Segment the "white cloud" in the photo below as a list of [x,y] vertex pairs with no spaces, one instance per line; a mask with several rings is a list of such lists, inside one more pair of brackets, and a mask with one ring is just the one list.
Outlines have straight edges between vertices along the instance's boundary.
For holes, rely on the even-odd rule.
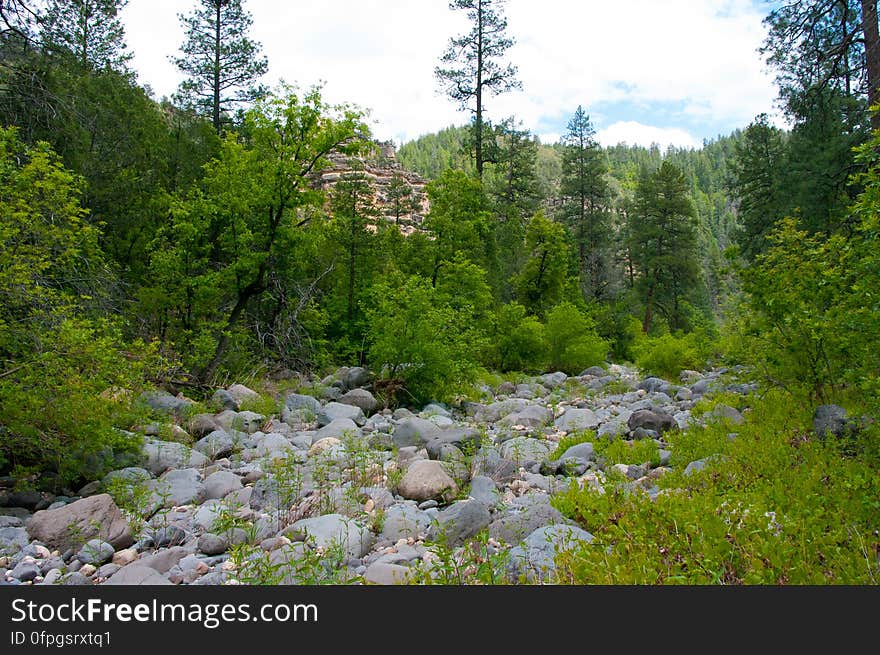
[[[756,50],[763,39],[762,12],[749,0],[582,0],[510,0],[506,6],[509,34],[518,40],[508,55],[519,68],[524,90],[484,100],[491,120],[514,115],[529,129],[547,133],[559,130],[580,103],[587,109],[599,102],[629,102],[645,114],[625,118],[650,124],[653,103],[683,103],[683,122],[747,124],[757,113],[771,110],[775,91]],[[271,65],[267,82],[274,83],[280,78],[306,86],[325,79],[325,97],[332,102],[350,101],[371,110],[377,136],[404,141],[470,118],[439,93],[432,73],[450,37],[468,29],[463,13],[450,11],[446,0],[337,0],[333,3],[246,0],[245,7],[254,15],[253,36],[260,41]],[[167,56],[176,53],[184,35],[175,14],[189,11],[195,0],[131,0],[122,15],[141,81],[150,84],[159,96],[172,93],[181,79]],[[598,128],[622,120],[621,116],[593,116]]]
[[686,131],[678,128],[660,128],[633,121],[622,121],[613,124],[607,128],[596,132],[596,139],[603,146],[613,146],[622,143],[630,145],[639,145],[648,147],[655,143],[664,148],[669,145],[690,148],[698,148],[702,144]]

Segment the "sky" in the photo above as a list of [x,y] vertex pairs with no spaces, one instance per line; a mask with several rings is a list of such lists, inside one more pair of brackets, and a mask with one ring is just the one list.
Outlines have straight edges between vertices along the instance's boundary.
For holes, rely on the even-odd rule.
[[[758,51],[766,33],[761,21],[768,11],[766,3],[755,0],[508,0],[504,8],[509,34],[516,41],[504,58],[518,67],[522,90],[484,99],[487,117],[495,123],[512,116],[545,143],[557,142],[579,104],[588,113],[600,143],[700,147],[702,142],[747,126],[759,113],[775,114],[776,91],[771,74]],[[447,0],[245,0],[244,7],[253,15],[252,37],[260,43],[270,65],[264,82],[272,86],[281,80],[306,88],[323,83],[323,98],[332,103],[350,102],[368,111],[374,136],[400,144],[451,125],[467,124],[471,116],[441,94],[433,72],[451,37],[465,33],[470,28],[464,11],[450,11]],[[196,0],[131,0],[121,14],[140,83],[149,86],[156,98],[172,95],[183,77],[168,57],[177,54],[185,35],[176,14],[190,12]]]

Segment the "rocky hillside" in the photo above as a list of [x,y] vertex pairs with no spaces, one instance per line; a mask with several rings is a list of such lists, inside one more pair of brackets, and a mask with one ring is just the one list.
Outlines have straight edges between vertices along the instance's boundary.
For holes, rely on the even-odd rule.
[[[593,536],[567,519],[552,504],[553,495],[573,484],[600,495],[610,483],[653,498],[662,493],[656,482],[670,471],[670,447],[665,435],[691,426],[695,401],[721,390],[748,393],[751,386],[726,384],[720,373],[683,372],[681,385],[655,378],[640,379],[632,368],[612,366],[608,369],[592,368],[576,378],[553,372],[522,383],[480,388],[481,402],[465,401],[455,408],[431,404],[418,411],[381,409],[370,390],[370,375],[361,368],[347,369],[310,385],[310,393],[287,393],[277,399],[280,412],[268,416],[242,408],[261,406],[258,394],[240,384],[215,393],[214,411],[197,413],[192,401],[160,392],[146,399],[163,420],[144,428],[141,458],[68,496],[3,491],[0,500],[0,577],[7,584],[195,584],[452,582],[469,566],[492,562],[499,580],[538,581],[552,579],[555,553],[589,543]],[[709,419],[721,418],[735,425],[744,418],[735,408],[717,404]],[[632,456],[610,456],[598,446],[612,439]],[[710,459],[688,463],[685,473],[711,465]]]

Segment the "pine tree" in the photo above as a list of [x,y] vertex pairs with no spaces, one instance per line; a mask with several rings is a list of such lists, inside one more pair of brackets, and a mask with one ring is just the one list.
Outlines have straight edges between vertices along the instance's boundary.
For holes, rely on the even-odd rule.
[[699,280],[699,265],[697,251],[697,234],[694,208],[688,196],[688,188],[683,172],[665,160],[656,172],[642,171],[636,191],[633,212],[629,219],[636,222],[630,226],[631,252],[638,277],[636,284],[645,308],[642,330],[647,334],[651,327],[655,311],[659,309],[674,328],[682,327],[685,295],[687,289],[693,289]]
[[127,4],[128,0],[51,0],[44,16],[41,33],[45,45],[50,52],[65,51],[71,53],[82,68],[98,70],[106,68],[125,72],[132,55],[125,51],[124,30],[118,14]]
[[451,39],[448,47],[441,59],[444,66],[435,68],[435,75],[448,96],[463,109],[470,109],[474,115],[473,133],[477,176],[482,178],[485,160],[483,150],[485,135],[483,97],[488,94],[495,95],[522,87],[516,78],[517,68],[509,63],[505,67],[498,61],[515,42],[505,35],[507,22],[500,10],[504,0],[454,0],[448,5],[451,10],[467,10],[472,27],[467,34]]
[[574,240],[582,291],[586,297],[598,298],[602,297],[607,281],[604,247],[608,230],[607,222],[609,198],[609,187],[605,177],[607,170],[603,154],[594,137],[595,133],[588,116],[580,105],[569,123],[567,133],[563,139],[564,147],[562,165],[561,194],[563,198],[563,217],[570,230]]
[[739,228],[736,234],[737,241],[744,256],[750,261],[767,246],[765,239],[775,222],[784,216],[787,205],[783,197],[783,180],[785,168],[785,147],[782,131],[770,125],[766,114],[762,114],[744,131],[742,139],[736,142],[735,155],[731,163],[731,189],[738,199]]
[[242,0],[199,0],[199,6],[189,15],[178,15],[186,30],[186,40],[181,48],[184,56],[171,58],[172,62],[189,77],[179,87],[179,97],[184,104],[211,119],[216,131],[221,132],[228,111],[259,98],[265,91],[257,82],[268,70],[268,60],[259,54],[261,46],[246,35],[252,23],[251,15],[242,8]]

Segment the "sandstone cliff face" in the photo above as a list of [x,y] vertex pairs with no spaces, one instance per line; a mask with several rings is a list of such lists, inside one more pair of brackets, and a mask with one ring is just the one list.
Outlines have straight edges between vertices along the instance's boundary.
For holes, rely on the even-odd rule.
[[392,143],[378,143],[372,155],[364,157],[352,157],[333,152],[329,157],[331,165],[319,173],[314,180],[315,187],[330,193],[337,182],[350,176],[362,173],[373,192],[373,204],[387,221],[397,224],[402,233],[409,234],[420,229],[429,208],[428,198],[425,189],[427,181],[418,174],[405,170],[396,157],[396,149]]

